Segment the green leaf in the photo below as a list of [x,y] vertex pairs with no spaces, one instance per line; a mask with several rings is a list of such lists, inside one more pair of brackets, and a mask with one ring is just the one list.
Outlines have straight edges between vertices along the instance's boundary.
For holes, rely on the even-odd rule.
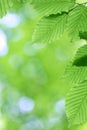
[[66,101],[66,113],[68,118],[69,124],[70,126],[74,124],[81,124],[87,121],[87,80],[85,81],[80,83],[71,89],[67,96]]
[[12,8],[14,6],[15,2],[18,3],[19,2],[21,3],[27,0],[0,0],[0,17],[3,17],[5,14],[6,16],[6,14],[10,8]]
[[34,33],[33,37],[33,41],[40,42],[45,42],[49,43],[54,41],[60,38],[64,32],[66,28],[67,14],[61,14],[63,15],[58,14],[60,15],[52,15],[41,19],[41,20],[38,24]]
[[68,29],[67,29],[69,34],[72,40],[73,39],[74,40],[75,39],[79,36],[79,32],[86,32],[87,30],[87,7],[80,5],[78,6],[71,11],[68,16]]
[[34,8],[36,9],[40,16],[47,16],[51,14],[55,14],[63,12],[68,12],[68,10],[72,8],[75,4],[74,0],[31,0],[31,2]]
[[66,67],[65,74],[65,78],[73,83],[78,83],[82,81],[87,80],[87,45],[83,45],[85,46],[80,47],[77,52],[73,61],[69,63],[70,64]]
[[7,1],[9,0],[0,0],[0,17],[4,16],[7,12],[7,10],[13,6],[13,4],[12,0]]

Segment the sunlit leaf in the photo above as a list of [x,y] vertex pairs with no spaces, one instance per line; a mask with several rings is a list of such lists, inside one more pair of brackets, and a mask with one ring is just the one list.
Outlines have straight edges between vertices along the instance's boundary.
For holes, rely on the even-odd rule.
[[65,74],[67,79],[74,83],[78,83],[82,81],[87,79],[87,45],[83,45],[85,46],[80,47],[77,52],[73,61],[69,63],[69,64],[66,69]]
[[39,42],[45,42],[49,43],[58,39],[62,36],[66,28],[67,14],[63,14],[61,15],[52,15],[48,17],[42,18],[40,22],[38,23],[33,36],[33,40]]
[[60,13],[66,11],[64,12],[68,12],[68,10],[72,8],[75,4],[75,1],[73,0],[31,0],[31,2],[34,7],[38,13],[41,17],[44,16],[52,14],[55,14]]
[[80,83],[76,86],[73,87],[70,91],[67,96],[66,103],[66,111],[69,123],[70,127],[72,124],[81,124],[87,121],[87,80],[85,81]]
[[71,38],[72,39],[74,40],[75,39],[79,36],[79,32],[83,32],[87,31],[87,7],[81,5],[79,6],[78,6],[69,13],[68,20],[68,31]]

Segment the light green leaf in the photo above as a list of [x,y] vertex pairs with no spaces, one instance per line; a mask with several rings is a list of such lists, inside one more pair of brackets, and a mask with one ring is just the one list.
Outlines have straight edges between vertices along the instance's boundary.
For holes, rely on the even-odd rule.
[[68,18],[68,29],[67,29],[71,38],[74,39],[75,39],[79,36],[79,32],[86,32],[87,30],[87,7],[80,5],[78,6],[69,13]]
[[52,15],[41,19],[41,20],[38,24],[35,31],[33,36],[33,40],[37,42],[45,42],[49,43],[54,41],[58,39],[60,37],[61,37],[64,32],[66,28],[67,14],[61,14],[63,15],[58,14],[60,15]]
[[14,6],[15,2],[17,3],[20,2],[21,3],[25,1],[26,0],[0,0],[0,17],[3,17],[5,15],[7,15],[5,14],[9,11],[8,10]]
[[71,89],[68,95],[67,94],[66,105],[66,113],[68,118],[69,124],[70,126],[74,124],[81,124],[87,121],[87,80],[85,81],[80,83]]
[[87,45],[85,45],[79,48],[73,61],[71,62],[70,62],[65,71],[65,78],[73,83],[78,83],[84,80],[87,80]]
[[0,17],[4,16],[7,12],[7,10],[13,6],[13,4],[12,0],[7,1],[9,0],[0,0]]
[[31,2],[34,8],[36,9],[40,16],[47,16],[51,14],[55,14],[63,12],[68,12],[68,10],[72,8],[75,4],[74,0],[31,0]]

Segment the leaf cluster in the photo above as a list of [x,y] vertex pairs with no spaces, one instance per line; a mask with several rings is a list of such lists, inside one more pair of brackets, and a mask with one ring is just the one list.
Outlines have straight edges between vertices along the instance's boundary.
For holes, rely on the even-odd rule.
[[[34,32],[33,39],[34,41],[39,42],[45,42],[49,43],[58,40],[66,31],[70,37],[71,40],[75,40],[79,38],[83,39],[87,39],[87,9],[86,5],[87,1],[83,3],[77,3],[76,1],[68,0],[37,0],[39,1],[32,0],[31,2],[33,6],[37,11],[41,17],[40,21],[38,23]],[[67,96],[66,103],[66,112],[70,126],[74,124],[81,124],[87,121],[87,78],[87,45],[85,45],[79,48],[73,61],[69,63],[69,64],[66,69],[65,74],[68,80],[70,80],[74,85]]]
[[41,17],[40,21],[38,22],[35,30],[33,36],[33,40],[36,42],[46,42],[48,43],[53,42],[59,39],[63,34],[67,32],[70,37],[71,40],[76,40],[80,35],[80,38],[84,38],[83,33],[86,32],[87,32],[87,10],[86,3],[84,3],[80,4],[75,2],[77,1],[73,0],[42,0],[34,1],[36,0],[31,0],[31,3]]

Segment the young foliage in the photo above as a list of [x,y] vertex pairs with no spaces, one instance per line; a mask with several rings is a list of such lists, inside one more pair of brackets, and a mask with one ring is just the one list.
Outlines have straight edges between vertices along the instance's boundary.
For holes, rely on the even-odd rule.
[[68,66],[66,69],[65,76],[66,74],[67,79],[71,81],[75,84],[77,84],[79,84],[74,86],[76,87],[72,87],[70,91],[67,96],[66,101],[66,111],[69,123],[69,125],[78,124],[79,124],[83,123],[87,121],[87,45],[83,45],[85,46],[80,47],[77,52],[74,59]]
[[27,0],[0,0],[0,17],[3,17],[5,14],[6,16],[6,14],[9,10],[10,8],[14,7],[14,4],[20,2],[21,3]]
[[68,24],[67,22],[68,26],[67,30],[68,28],[68,32],[70,35],[70,37],[74,39],[79,36],[79,32],[86,32],[87,30],[87,7],[83,6],[84,5],[80,5],[78,6],[69,13],[68,18]]
[[75,84],[76,83],[82,82],[83,80],[87,80],[87,45],[83,45],[85,46],[80,47],[77,52],[73,61],[71,62],[70,62],[65,71],[65,78],[69,80],[73,83]]
[[70,127],[72,124],[82,124],[82,123],[87,121],[87,80],[86,80],[82,82],[81,82],[77,85],[72,88],[67,96],[66,103],[66,111],[69,123]]
[[53,14],[55,14],[63,12],[68,12],[68,10],[72,8],[75,4],[76,3],[72,0],[31,0],[31,3],[41,17],[43,16],[47,16]]
[[13,2],[11,0],[7,1],[9,0],[0,0],[0,17],[4,16],[7,12],[9,8],[11,8],[13,6]]
[[39,41],[44,42],[45,42],[49,43],[58,39],[64,32],[66,28],[67,16],[67,14],[63,13],[65,14],[59,15],[61,14],[55,15],[50,15],[52,16],[42,18],[41,20],[38,24],[35,31],[33,36],[33,40],[35,40],[39,42]]
[[[87,30],[87,7],[83,4],[75,4],[75,2],[74,1],[70,2],[72,1],[67,1],[67,3],[70,3],[71,3],[71,5],[69,8],[68,4],[66,4],[66,6],[62,3],[62,1],[60,5],[59,1],[55,1],[57,2],[55,5],[59,4],[58,5],[56,8],[53,3],[52,5],[54,6],[51,7],[50,5],[52,1],[51,1],[49,5],[49,0],[43,2],[43,0],[38,2],[41,4],[42,5],[38,5],[38,4],[39,3],[33,0],[32,4],[33,3],[34,4],[36,9],[39,10],[40,13],[42,13],[42,16],[50,15],[55,14],[58,16],[56,17],[60,17],[60,15],[62,16],[64,12],[67,14],[67,21],[65,21],[66,20],[62,18],[62,20],[58,23],[60,27],[60,22],[64,22],[65,20],[64,30],[67,31],[72,41],[73,40],[74,40],[78,38],[79,37],[79,33],[82,32],[86,32]],[[49,41],[48,40],[46,41],[47,36],[46,38],[45,35],[46,37],[46,33],[43,32],[48,32],[48,34],[50,33],[50,29],[51,25],[53,27],[52,19],[53,19],[52,17],[48,16],[49,17],[42,18],[38,24],[37,24],[33,38],[34,41],[38,42],[52,42],[56,40],[61,36],[63,35],[63,31],[61,31],[61,34],[55,32],[55,28],[54,27],[53,31],[54,34],[49,36],[51,37]],[[54,21],[55,24],[57,21],[55,16]],[[67,10],[64,8],[65,6],[66,7],[67,5]],[[67,28],[65,28],[65,26],[67,23]],[[56,36],[54,39],[54,35],[55,35],[56,33]],[[58,15],[57,14],[61,13],[62,14]],[[49,20],[49,25],[47,24],[48,22]],[[47,3],[45,4],[47,5],[42,4],[45,3]],[[37,35],[39,34],[41,33],[41,35]],[[48,20],[48,21],[46,20],[47,18]],[[54,3],[56,2],[52,2]],[[63,4],[64,6],[63,8]],[[47,10],[46,8],[47,6]],[[46,10],[46,14],[45,12]],[[44,31],[43,29],[44,27]],[[38,9],[37,7],[38,6]]]

